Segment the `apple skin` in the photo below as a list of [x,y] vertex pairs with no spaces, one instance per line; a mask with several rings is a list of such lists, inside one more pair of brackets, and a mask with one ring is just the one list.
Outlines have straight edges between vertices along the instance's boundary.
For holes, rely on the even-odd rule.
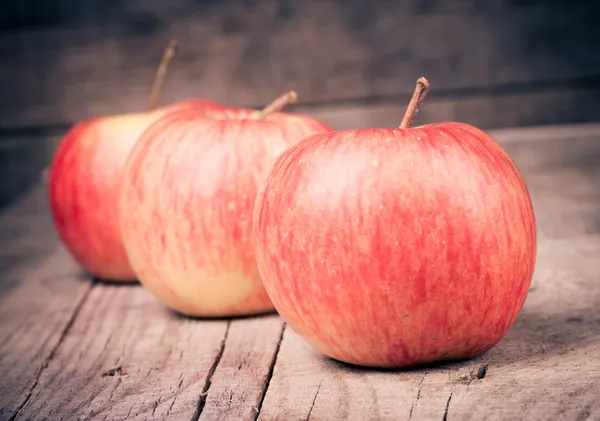
[[78,123],[69,130],[56,150],[49,172],[49,202],[54,224],[62,241],[78,263],[93,276],[110,281],[134,281],[136,277],[129,263],[120,235],[118,223],[118,196],[123,167],[129,152],[144,130],[162,116],[179,109],[205,110],[222,107],[214,102],[200,99],[188,99],[153,111],[94,118]]
[[306,136],[332,130],[324,124],[310,117],[285,113],[274,113],[260,119],[255,110],[231,109],[223,112],[213,110],[204,117],[186,111],[170,114],[149,128],[132,151],[127,163],[120,197],[120,223],[122,236],[132,265],[141,283],[160,300],[176,312],[189,316],[210,317],[226,317],[256,314],[274,311],[259,277],[254,254],[252,218],[257,189],[279,154]]
[[307,138],[280,156],[258,194],[254,217],[256,256],[263,283],[278,312],[292,329],[323,354],[349,364],[385,368],[401,368],[439,361],[465,359],[482,354],[499,342],[511,327],[523,307],[534,270],[536,255],[536,222],[528,190],[515,164],[499,144],[483,131],[466,124],[450,122],[405,129],[369,129],[327,133]]

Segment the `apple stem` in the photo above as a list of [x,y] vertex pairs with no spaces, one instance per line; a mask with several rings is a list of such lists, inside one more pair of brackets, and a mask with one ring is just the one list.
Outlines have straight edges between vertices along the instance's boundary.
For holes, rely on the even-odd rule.
[[166,74],[169,64],[176,54],[179,44],[178,40],[172,39],[169,43],[164,52],[157,70],[152,90],[148,108],[149,111],[154,110],[158,105],[159,97],[163,87]]
[[417,114],[418,110],[426,95],[429,88],[429,83],[427,79],[421,76],[417,81],[415,90],[410,101],[399,128],[403,129],[408,128]]
[[297,94],[294,90],[290,90],[276,99],[265,107],[264,109],[258,112],[258,118],[263,118],[275,112],[279,112],[286,106],[297,102],[298,98]]

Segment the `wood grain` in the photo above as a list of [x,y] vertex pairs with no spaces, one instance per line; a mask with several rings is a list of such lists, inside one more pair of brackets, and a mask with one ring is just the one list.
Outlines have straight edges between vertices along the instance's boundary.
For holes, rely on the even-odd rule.
[[39,187],[21,199],[18,204],[0,216],[0,304],[0,419],[10,419],[29,400],[41,374],[54,357],[56,351],[63,342],[80,307],[90,290],[91,284],[82,279],[79,268],[59,245],[46,211],[44,190]]
[[[443,121],[458,121],[468,123],[484,129],[499,129],[516,127],[546,125],[566,125],[572,123],[600,121],[600,112],[590,107],[580,108],[581,104],[589,103],[600,94],[600,89],[592,86],[551,88],[535,92],[500,92],[493,95],[471,96],[467,95],[451,96],[443,96],[444,92],[439,90],[433,78],[431,89],[421,107],[413,125],[418,125]],[[363,104],[359,102],[328,104],[303,104],[301,99],[294,111],[311,115],[322,120],[337,130],[364,128],[387,127],[393,128],[398,127],[411,95],[405,94]]]
[[[51,160],[58,143],[56,135],[49,134],[44,136],[33,136],[5,134],[0,133],[0,181],[0,211],[16,200],[25,192],[35,186],[40,179],[40,174],[43,168],[49,164]],[[60,131],[60,136],[65,132]]]
[[552,136],[553,127],[537,130],[537,137],[525,142],[517,142],[510,140],[515,136],[508,131],[498,131],[497,137],[514,160],[524,175],[533,200],[540,234],[543,238],[583,238],[600,232],[600,183],[600,146],[598,142],[600,135],[592,133],[583,126],[581,131],[575,130],[563,137]]
[[[170,69],[163,100],[167,102],[189,95],[204,96],[236,105],[263,106],[283,92],[296,88],[303,103],[336,103],[360,100],[374,101],[412,92],[416,77],[427,76],[432,84],[432,97],[441,91],[450,100],[468,97],[490,98],[469,111],[485,120],[494,115],[494,92],[542,91],[598,85],[600,59],[596,51],[598,31],[594,17],[599,11],[597,2],[518,2],[478,3],[455,0],[444,1],[418,0],[401,2],[353,0],[278,0],[214,2],[191,0],[164,2],[156,0],[123,4],[91,0],[78,6],[66,1],[56,1],[46,11],[49,22],[5,30],[0,39],[0,54],[3,58],[0,79],[7,81],[0,96],[0,126],[20,126],[71,122],[98,114],[133,112],[144,108],[150,94],[150,86],[160,55],[169,38],[176,37],[182,42],[180,52]],[[593,112],[593,101],[569,103],[567,95],[564,103],[550,101],[548,105],[568,113],[572,107],[584,115]],[[522,118],[544,116],[544,110],[532,106]],[[23,0],[8,0],[8,4],[19,4],[26,18],[30,8],[22,6]],[[499,107],[502,112],[511,113],[511,108]]]
[[257,409],[264,394],[266,383],[280,341],[283,322],[276,316],[235,320],[195,320],[177,316],[167,310],[138,285],[115,286],[106,284],[96,284],[64,341],[41,375],[29,401],[20,414],[26,419],[35,418],[36,414],[43,414],[54,419],[90,418],[111,420],[148,419],[255,419]]
[[[453,98],[435,97],[435,86],[433,95],[427,97],[415,121],[416,125],[441,121],[463,121],[484,128],[514,127],[526,124],[545,125],[552,124],[551,131],[559,124],[570,130],[578,131],[576,124],[565,124],[583,121],[600,121],[600,107],[593,106],[581,108],[577,104],[593,103],[600,94],[600,88],[586,87],[571,89],[564,88],[534,93],[505,94],[494,97],[463,97]],[[0,130],[0,176],[12,181],[0,187],[0,205],[9,202],[31,184],[44,166],[48,165],[62,135],[69,129],[69,124],[58,124],[51,127],[40,127],[20,128],[12,130]],[[409,98],[409,94],[391,98],[385,101],[362,105],[356,103],[331,105],[323,104],[301,104],[293,111],[307,114],[319,119],[337,130],[376,127],[397,127]]]
[[167,310],[143,289],[137,285],[115,286],[102,284],[94,287],[68,335],[42,374],[29,402],[23,409],[22,415],[26,420],[42,413],[53,419],[89,418],[113,420],[136,419],[193,419],[197,412],[201,394],[206,391],[209,378],[222,351],[229,326],[228,321],[197,321],[178,317]]
[[263,398],[272,374],[282,337],[284,323],[277,315],[239,320],[232,320],[223,356],[212,378],[206,401],[200,416],[199,420],[255,420],[261,408]]
[[233,321],[200,321],[175,316],[137,285],[117,286],[91,282],[59,244],[47,211],[45,187],[38,187],[11,208],[0,220],[0,266],[3,270],[0,303],[0,419],[10,418],[29,419],[45,418],[62,419],[89,417],[96,419],[170,419],[193,418],[211,419],[219,414],[226,414],[229,419],[255,419],[272,369],[284,322],[277,316],[241,319]]

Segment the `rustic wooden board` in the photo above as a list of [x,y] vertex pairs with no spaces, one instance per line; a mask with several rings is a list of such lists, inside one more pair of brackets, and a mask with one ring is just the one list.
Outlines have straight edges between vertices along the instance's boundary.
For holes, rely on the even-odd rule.
[[89,292],[91,284],[82,278],[80,270],[60,246],[50,223],[43,189],[36,188],[0,217],[0,352],[0,419],[8,419],[30,399],[32,390],[37,386],[40,375],[55,356],[56,351],[65,339],[81,305]]
[[284,322],[276,315],[253,319],[237,320],[231,322],[223,356],[213,376],[204,407],[199,419],[208,421],[224,419],[233,420],[254,420],[258,414],[276,361],[283,334]]
[[41,413],[56,419],[73,419],[80,417],[99,419],[191,419],[198,410],[198,403],[223,347],[224,338],[229,326],[227,321],[213,321],[200,324],[192,320],[180,318],[169,312],[144,290],[137,285],[117,286],[96,284],[62,345],[41,375],[28,404],[23,408],[22,416],[27,419]]
[[233,320],[195,320],[178,316],[167,310],[144,290],[137,285],[116,286],[105,284],[96,284],[63,344],[41,375],[31,398],[20,414],[26,419],[35,418],[35,414],[45,414],[51,418],[72,419],[79,417],[110,420],[121,419],[203,419],[221,419],[225,415],[230,419],[253,419],[265,391],[266,379],[274,363],[274,357],[280,341],[283,323],[278,316]]
[[[450,99],[479,96],[481,105],[470,110],[478,115],[494,115],[484,105],[493,103],[496,92],[533,92],[598,84],[600,61],[597,50],[598,30],[595,19],[599,9],[597,2],[484,2],[415,0],[396,2],[381,0],[275,0],[218,2],[191,0],[130,2],[126,3],[91,0],[77,5],[68,0],[56,0],[42,9],[23,0],[6,1],[14,15],[35,14],[32,10],[41,11],[36,17],[42,24],[5,30],[0,38],[0,54],[3,58],[0,79],[13,82],[4,84],[0,99],[0,127],[70,122],[97,114],[135,111],[145,107],[155,67],[162,49],[171,36],[181,39],[180,55],[171,68],[165,92],[165,101],[195,94],[239,105],[262,106],[289,88],[297,89],[303,102],[315,103],[363,100],[373,101],[410,93],[418,76],[429,76],[435,91]],[[560,110],[592,113],[594,101],[570,103],[568,95],[563,103],[549,102]],[[532,107],[527,114],[542,116],[546,110]],[[512,113],[499,102],[503,113]]]
[[56,148],[63,131],[58,135],[49,133],[44,136],[16,136],[0,134],[0,181],[0,211],[13,202],[23,193],[32,188],[39,180],[42,169],[49,164]]
[[525,142],[515,141],[520,136],[528,136],[528,131],[515,132],[499,130],[496,136],[513,158],[525,176],[533,200],[542,243],[545,238],[559,239],[564,238],[582,238],[600,233],[600,157],[600,127],[595,125],[581,127],[568,133],[556,127],[550,127],[529,132],[529,140]]
[[166,309],[137,284],[115,285],[104,283],[94,283],[83,275],[72,259],[58,243],[45,206],[46,188],[38,187],[0,219],[0,265],[5,275],[0,283],[0,379],[0,419],[15,417],[35,420],[40,414],[55,419],[86,417],[97,419],[210,419],[225,414],[231,419],[254,419],[261,404],[281,340],[283,321],[276,315],[253,318],[205,321],[179,317]]
[[[436,79],[430,77],[431,89],[417,115],[414,125],[418,125],[443,121],[459,121],[468,123],[481,128],[490,129],[536,125],[566,125],[572,123],[600,121],[600,112],[592,107],[579,108],[580,104],[590,103],[600,95],[600,87],[584,86],[576,88],[570,87],[559,87],[533,92],[502,92],[492,95],[478,96],[460,95],[456,97],[451,96],[437,95],[440,91]],[[337,130],[378,127],[398,127],[410,96],[407,94],[365,104],[358,103],[340,104],[303,104],[301,100],[295,108],[289,108],[296,112],[306,113],[322,120]]]
[[521,315],[505,339],[484,356],[474,360],[403,371],[383,371],[362,369],[335,362],[314,351],[275,315],[229,320],[197,320],[174,315],[135,283],[121,286],[90,282],[58,243],[45,208],[45,190],[39,187],[0,217],[0,406],[0,419],[141,419],[328,420],[332,419],[493,420],[571,420],[600,419],[599,389],[600,379],[600,313],[597,309],[600,302],[600,161],[600,127],[591,125],[567,128],[559,127],[497,131],[492,133],[503,143],[525,175],[534,200],[540,236],[536,281]]

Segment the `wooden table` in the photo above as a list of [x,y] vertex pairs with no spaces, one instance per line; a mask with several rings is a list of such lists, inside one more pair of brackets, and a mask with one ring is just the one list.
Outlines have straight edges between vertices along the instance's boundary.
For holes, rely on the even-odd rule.
[[169,311],[137,284],[119,286],[94,282],[85,277],[59,243],[49,219],[43,182],[0,216],[0,419],[128,419],[221,420],[225,419],[294,420],[374,419],[411,420],[585,420],[600,419],[600,125],[578,126],[504,130],[494,133],[518,163],[531,189],[540,228],[539,254],[534,287],[516,324],[504,340],[484,356],[475,360],[407,371],[381,371],[352,368],[323,357],[311,349],[275,315],[245,319],[202,321],[180,317]]

